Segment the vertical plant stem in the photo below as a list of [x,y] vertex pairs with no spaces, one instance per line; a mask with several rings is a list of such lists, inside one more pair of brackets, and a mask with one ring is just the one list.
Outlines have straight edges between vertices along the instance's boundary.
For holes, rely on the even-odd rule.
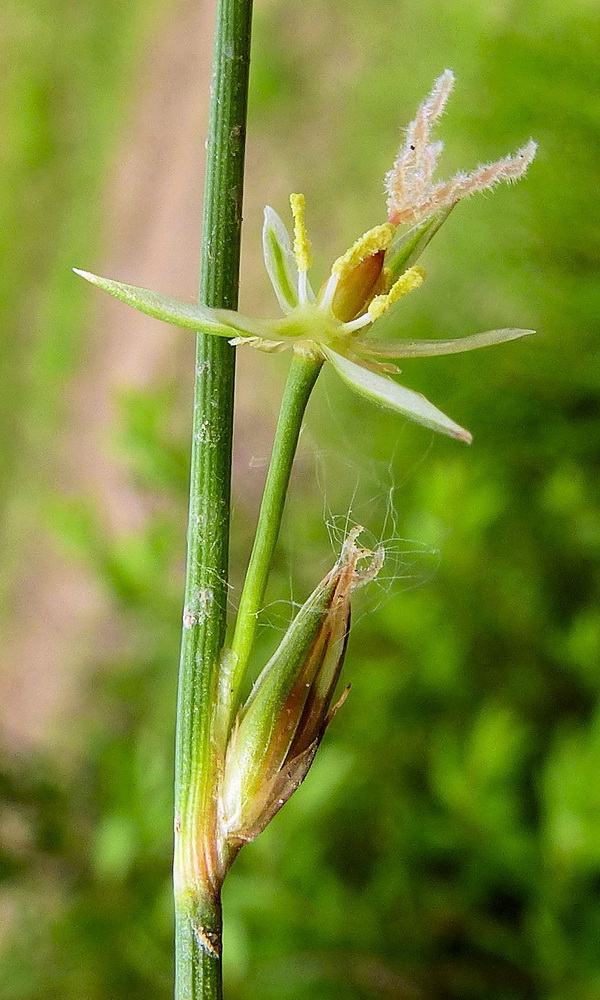
[[[226,622],[234,370],[234,350],[223,339],[199,334],[197,344],[186,581],[177,716],[175,795],[175,852],[174,875],[176,922],[176,1000],[217,1000],[222,996],[220,879],[216,845],[215,791],[218,765],[211,739],[221,651],[224,643]],[[211,307],[237,307],[252,0],[217,0],[217,5],[205,191],[200,288],[200,300]]]
[[236,697],[249,659],[258,624],[258,615],[263,603],[268,576],[279,532],[292,467],[306,406],[324,361],[298,353],[294,353],[283,395],[251,556],[241,596],[232,644],[235,661],[231,683],[231,706],[235,706]]

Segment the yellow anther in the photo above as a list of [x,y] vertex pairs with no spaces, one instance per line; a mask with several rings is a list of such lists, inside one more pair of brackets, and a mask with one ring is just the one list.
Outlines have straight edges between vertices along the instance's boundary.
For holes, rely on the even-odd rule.
[[335,261],[332,267],[332,274],[341,279],[365,259],[382,250],[387,250],[391,244],[395,229],[389,222],[375,227],[364,234],[341,256]]
[[417,266],[413,266],[403,273],[393,285],[389,292],[385,295],[376,296],[371,302],[368,308],[368,313],[372,321],[376,320],[381,316],[399,299],[422,285],[425,278],[425,273],[423,269]]
[[312,259],[311,246],[306,227],[305,218],[305,198],[303,194],[297,193],[290,194],[290,204],[294,221],[294,240],[293,249],[299,272],[306,272],[312,264]]

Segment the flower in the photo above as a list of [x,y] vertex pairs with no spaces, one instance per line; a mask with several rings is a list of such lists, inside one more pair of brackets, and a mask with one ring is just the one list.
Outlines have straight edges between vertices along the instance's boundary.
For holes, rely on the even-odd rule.
[[307,275],[313,262],[306,224],[304,195],[292,194],[290,200],[294,224],[293,242],[280,216],[270,206],[265,209],[263,232],[263,258],[284,318],[268,322],[249,318],[236,311],[185,303],[146,289],[117,282],[75,269],[80,275],[140,311],[182,327],[226,337],[233,345],[247,345],[269,353],[291,347],[294,352],[330,363],[345,382],[362,395],[418,423],[470,444],[472,435],[422,396],[387,376],[400,373],[392,360],[458,353],[513,340],[535,332],[521,329],[499,329],[451,340],[374,339],[368,335],[374,326],[383,331],[396,318],[398,301],[421,286],[426,274],[416,262],[457,201],[478,191],[521,178],[535,156],[536,144],[531,140],[514,155],[443,182],[434,183],[432,178],[443,143],[430,141],[432,128],[441,116],[454,83],[453,74],[447,69],[436,81],[431,93],[419,108],[393,166],[386,178],[388,220],[369,230],[335,261],[328,278],[316,294]]

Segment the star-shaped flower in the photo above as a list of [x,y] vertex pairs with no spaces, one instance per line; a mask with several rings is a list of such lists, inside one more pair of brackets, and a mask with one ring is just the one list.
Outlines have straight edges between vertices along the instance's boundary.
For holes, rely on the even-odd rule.
[[[102,278],[81,270],[77,273],[140,311],[181,327],[225,337],[234,345],[246,344],[263,351],[278,351],[290,347],[293,351],[329,362],[345,382],[362,395],[425,426],[469,443],[472,435],[448,417],[424,397],[387,376],[400,373],[392,360],[458,353],[513,340],[531,334],[532,330],[500,329],[451,340],[372,339],[370,329],[389,327],[396,314],[398,300],[421,285],[426,275],[416,262],[457,201],[468,195],[523,176],[537,149],[532,140],[515,154],[466,174],[458,174],[448,182],[433,183],[432,176],[443,144],[430,142],[431,130],[442,113],[455,79],[446,69],[406,130],[406,139],[387,178],[388,220],[368,231],[334,262],[328,279],[316,294],[307,276],[313,260],[306,227],[304,195],[293,194],[290,199],[294,223],[293,243],[282,220],[270,206],[264,210],[263,249],[265,264],[284,317],[268,322],[249,318],[236,311],[185,303],[149,290]],[[399,227],[413,224],[408,231]]]

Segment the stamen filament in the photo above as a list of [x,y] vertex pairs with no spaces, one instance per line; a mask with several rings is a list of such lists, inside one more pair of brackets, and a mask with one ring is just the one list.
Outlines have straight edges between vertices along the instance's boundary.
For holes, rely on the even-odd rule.
[[342,324],[341,331],[344,334],[349,334],[361,329],[373,322],[373,319],[368,311],[361,316],[351,321]]
[[307,270],[299,270],[298,277],[298,299],[300,305],[305,305],[309,303],[308,290],[308,285]]
[[332,273],[329,278],[326,285],[320,300],[319,305],[321,309],[326,310],[331,307],[339,282],[339,275]]

